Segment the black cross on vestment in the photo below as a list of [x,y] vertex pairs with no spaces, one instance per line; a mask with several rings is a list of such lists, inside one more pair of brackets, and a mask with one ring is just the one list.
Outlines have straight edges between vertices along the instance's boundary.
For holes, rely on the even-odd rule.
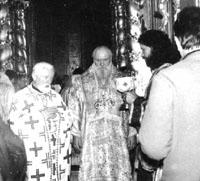
[[65,169],[63,169],[62,170],[61,165],[59,165],[59,176],[61,181],[61,175],[65,173]]
[[38,151],[41,151],[42,149],[42,147],[38,147],[36,146],[36,142],[34,142],[34,147],[29,149],[30,151],[34,151],[35,153],[35,157],[39,156],[38,155]]
[[45,173],[41,174],[39,173],[39,169],[36,169],[36,175],[31,175],[31,178],[35,178],[37,180],[35,181],[40,181],[41,176],[42,177],[45,177]]
[[42,159],[42,163],[45,164],[46,162],[47,168],[50,168],[51,162],[51,158],[49,153],[46,153],[46,158],[44,159]]
[[66,109],[66,106],[61,100],[61,105],[56,107],[61,108],[65,111]]
[[65,147],[65,143],[61,143],[63,144],[60,144],[60,149],[59,150],[61,154],[62,147],[63,149]]
[[56,151],[54,149],[51,155],[51,158],[54,159],[56,158]]
[[67,163],[69,164],[70,162],[71,154],[69,154],[69,150],[67,150],[67,154],[68,155],[64,156],[64,160],[67,159]]
[[52,91],[50,91],[48,97],[49,95],[49,99],[52,100],[53,97],[56,97],[56,94],[52,93]]
[[46,143],[46,141],[45,128],[43,126],[43,130],[45,131],[39,133],[39,135],[40,137],[44,137]]
[[57,174],[56,173],[56,165],[57,164],[53,163],[53,175]]
[[29,117],[30,121],[25,122],[25,126],[26,125],[30,124],[31,125],[31,129],[35,129],[34,124],[39,122],[39,120],[34,120],[33,121],[32,116]]
[[64,134],[66,134],[65,138],[69,137],[68,136],[68,132],[70,131],[70,128],[68,128],[68,129],[63,131]]
[[25,107],[22,109],[23,111],[28,110],[28,113],[30,113],[31,107],[35,105],[33,103],[29,104],[28,103],[26,100],[24,101]]
[[11,125],[14,125],[14,122],[10,121],[10,119],[9,120],[8,118],[7,123],[9,126]]
[[56,142],[56,139],[54,135],[52,133],[51,137],[52,135],[51,140],[53,142],[53,146],[55,146]]

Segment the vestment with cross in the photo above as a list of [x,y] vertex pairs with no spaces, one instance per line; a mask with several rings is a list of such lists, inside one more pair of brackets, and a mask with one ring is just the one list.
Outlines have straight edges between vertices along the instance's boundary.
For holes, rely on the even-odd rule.
[[21,90],[15,94],[13,103],[10,115],[10,122],[12,122],[11,127],[14,132],[19,135],[24,142],[26,150],[28,163],[28,170],[27,172],[28,180],[49,181],[67,181],[70,173],[70,157],[71,153],[70,138],[70,127],[71,125],[70,120],[71,116],[65,104],[62,100],[61,96],[53,90],[48,93],[42,93],[37,90],[31,85]]

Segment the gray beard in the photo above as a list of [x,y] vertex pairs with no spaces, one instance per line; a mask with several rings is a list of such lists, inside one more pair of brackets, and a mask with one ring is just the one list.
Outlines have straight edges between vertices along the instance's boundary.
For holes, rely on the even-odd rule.
[[96,70],[97,77],[101,80],[104,81],[107,79],[108,79],[109,75],[110,77],[111,71],[105,68],[100,68]]

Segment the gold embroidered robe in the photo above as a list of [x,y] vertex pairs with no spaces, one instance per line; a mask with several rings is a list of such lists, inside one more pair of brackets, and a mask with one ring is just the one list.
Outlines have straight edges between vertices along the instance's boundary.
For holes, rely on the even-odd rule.
[[68,105],[75,117],[73,121],[73,132],[78,136],[82,136],[83,144],[81,156],[81,164],[79,174],[79,181],[131,181],[131,170],[127,145],[127,131],[124,120],[120,116],[119,108],[122,103],[121,94],[116,89],[115,79],[117,72],[113,65],[111,74],[105,86],[101,86],[98,82],[93,66],[91,66],[88,71],[81,75],[75,75],[72,81],[73,85],[69,93]]

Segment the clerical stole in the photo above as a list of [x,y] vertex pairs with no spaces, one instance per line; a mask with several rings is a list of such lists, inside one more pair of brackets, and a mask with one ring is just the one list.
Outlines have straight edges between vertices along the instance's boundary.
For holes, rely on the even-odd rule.
[[77,80],[73,80],[73,87],[70,92],[68,103],[70,108],[76,116],[73,122],[73,127],[80,131],[80,135],[83,139],[83,145],[81,159],[81,163],[79,175],[79,181],[131,181],[131,169],[129,159],[129,155],[127,147],[127,134],[124,125],[124,120],[120,117],[119,108],[122,102],[121,94],[116,89],[115,79],[116,71],[113,66],[113,69],[111,75],[104,86],[98,81],[94,71],[91,67],[89,71],[80,76],[73,77]]
[[47,93],[42,93],[37,90],[31,85],[23,89],[16,93],[13,103],[10,116],[10,124],[12,129],[24,142],[27,155],[28,165],[27,171],[28,181],[67,181],[69,177],[70,171],[70,156],[71,152],[70,141],[70,118],[71,116],[67,109],[65,104],[59,94],[52,90]]

